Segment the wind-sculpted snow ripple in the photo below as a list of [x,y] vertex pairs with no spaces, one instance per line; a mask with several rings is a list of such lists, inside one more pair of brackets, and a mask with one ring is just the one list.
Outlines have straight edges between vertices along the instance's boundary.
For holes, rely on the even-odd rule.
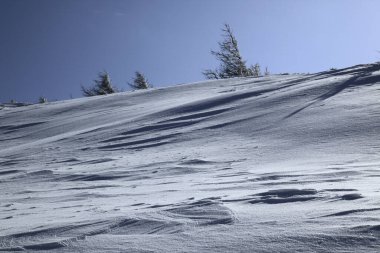
[[221,202],[211,199],[203,199],[190,203],[181,203],[176,205],[176,207],[162,210],[152,213],[141,214],[140,217],[126,218],[117,217],[106,220],[92,221],[82,222],[75,225],[65,224],[19,233],[12,234],[4,236],[0,236],[0,251],[41,250],[52,250],[69,246],[77,242],[85,240],[89,237],[96,236],[102,234],[117,235],[162,234],[173,234],[188,230],[188,227],[222,225],[232,224],[235,220],[232,211],[222,205]]
[[0,251],[47,251],[64,253],[73,252],[263,252],[378,252],[380,247],[379,190],[380,165],[379,158],[380,109],[378,101],[380,78],[379,63],[314,74],[271,75],[257,78],[238,78],[203,82],[195,84],[48,103],[0,110]]
[[145,234],[158,234],[175,233],[179,231],[181,223],[174,221],[173,222],[156,219],[132,218],[122,219],[124,218],[117,218],[113,219],[100,221],[87,222],[77,225],[65,225],[26,232],[4,236],[0,237],[0,251],[40,250],[52,250],[63,247],[69,246],[75,242],[85,240],[87,237],[94,236],[101,234],[124,235]]
[[200,225],[204,226],[211,225],[218,225],[232,224],[236,219],[231,210],[221,204],[218,200],[212,199],[204,199],[187,204],[180,205],[174,208],[168,209],[166,211],[170,217],[175,219],[184,220],[186,223],[191,222],[195,222],[196,225]]

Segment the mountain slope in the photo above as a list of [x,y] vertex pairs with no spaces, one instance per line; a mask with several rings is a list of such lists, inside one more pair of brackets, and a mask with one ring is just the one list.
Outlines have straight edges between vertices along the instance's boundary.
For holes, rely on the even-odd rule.
[[312,74],[276,75],[259,78],[241,78],[203,82],[161,89],[118,94],[0,110],[0,251],[30,250],[51,250],[55,252],[151,252],[294,252],[298,251],[337,252],[376,252],[380,243],[380,212],[378,179],[380,175],[380,103],[380,64],[371,64]]

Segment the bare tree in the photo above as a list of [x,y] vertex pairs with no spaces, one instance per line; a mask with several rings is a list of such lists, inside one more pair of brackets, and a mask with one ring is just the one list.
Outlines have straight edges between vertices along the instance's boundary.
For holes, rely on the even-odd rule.
[[133,83],[128,83],[128,84],[131,88],[135,90],[142,89],[146,89],[154,87],[148,82],[148,81],[142,73],[138,71],[135,72],[135,77],[133,81]]
[[103,95],[110,94],[118,92],[118,89],[114,87],[111,83],[111,81],[108,73],[104,71],[105,72],[100,72],[98,75],[98,79],[94,80],[94,86],[90,88],[81,87],[83,95],[86,96],[90,96]]
[[270,74],[270,70],[269,72],[268,67],[266,67],[265,70],[264,74],[265,76],[269,76]]

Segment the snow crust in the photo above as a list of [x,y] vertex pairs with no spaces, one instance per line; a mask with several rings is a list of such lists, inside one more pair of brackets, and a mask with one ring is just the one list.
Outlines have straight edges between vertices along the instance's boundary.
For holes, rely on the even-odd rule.
[[0,111],[0,251],[107,252],[380,252],[380,64],[368,64],[313,74],[274,75],[260,78],[241,78],[203,82],[160,89],[156,89],[12,108],[4,106]]

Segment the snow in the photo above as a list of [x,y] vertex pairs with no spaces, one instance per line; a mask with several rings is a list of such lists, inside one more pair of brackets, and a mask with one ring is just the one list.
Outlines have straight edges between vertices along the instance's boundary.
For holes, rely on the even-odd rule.
[[311,74],[274,75],[260,78],[240,78],[202,82],[171,87],[18,107],[3,107],[0,111],[0,251],[31,251],[48,250],[56,252],[377,252],[380,245],[380,154],[380,64],[366,64],[343,69]]

